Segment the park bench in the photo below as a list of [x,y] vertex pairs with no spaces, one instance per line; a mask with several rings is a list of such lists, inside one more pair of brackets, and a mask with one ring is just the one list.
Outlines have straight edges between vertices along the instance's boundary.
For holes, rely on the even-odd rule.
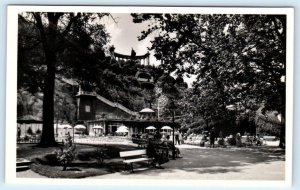
[[263,140],[264,144],[267,144],[267,141],[275,141],[277,139],[276,136],[263,136]]
[[266,141],[272,141],[276,140],[276,136],[263,136],[263,139]]
[[242,136],[241,139],[242,144],[246,146],[253,146],[254,142],[255,144],[254,140],[255,140],[254,136]]
[[[120,157],[125,159],[123,161],[123,162],[125,165],[125,170],[127,170],[131,169],[131,172],[133,172],[133,165],[134,163],[143,162],[148,162],[148,165],[150,165],[150,161],[154,160],[152,159],[154,158],[150,158],[147,156],[147,152],[146,149],[144,149],[142,150],[124,151],[120,152]],[[130,169],[129,167],[130,165]]]
[[132,142],[139,145],[137,146],[140,148],[146,148],[148,143],[148,140],[147,139],[133,138],[132,137]]

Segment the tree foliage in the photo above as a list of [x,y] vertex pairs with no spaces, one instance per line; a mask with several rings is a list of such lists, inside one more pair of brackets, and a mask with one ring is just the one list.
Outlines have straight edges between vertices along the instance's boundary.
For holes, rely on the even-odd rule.
[[92,68],[89,72],[86,68],[94,66],[95,62],[89,59],[90,65],[86,65],[84,61],[96,50],[102,50],[97,52],[100,56],[104,54],[103,45],[107,43],[108,37],[103,26],[98,20],[109,14],[71,13],[56,13],[50,12],[46,13],[34,12],[30,13],[21,13],[19,16],[19,48],[18,65],[20,69],[18,72],[18,88],[23,88],[29,90],[32,94],[40,90],[43,92],[43,130],[40,145],[45,146],[52,146],[56,144],[54,137],[53,123],[54,117],[54,101],[55,79],[57,73],[72,76],[76,78],[81,78],[88,77],[91,81],[96,74]]
[[[175,89],[166,89],[169,87],[183,82],[169,77],[159,78],[163,73],[163,69],[150,66],[143,66],[132,60],[126,62],[122,61],[117,61],[107,54],[107,46],[110,36],[105,30],[105,26],[101,24],[100,19],[109,14],[71,13],[21,13],[19,16],[19,31],[18,88],[22,92],[26,91],[34,95],[42,91],[43,113],[43,128],[41,142],[41,146],[50,146],[55,145],[54,137],[53,124],[54,119],[58,121],[68,120],[70,122],[76,122],[76,103],[69,94],[63,94],[72,92],[72,89],[64,89],[61,78],[70,78],[74,81],[77,81],[86,91],[94,91],[112,101],[117,102],[133,110],[138,111],[145,107],[151,106],[157,99],[151,89],[143,89],[135,77],[137,70],[147,70],[154,78],[156,83],[159,79],[162,82],[160,87],[167,93],[179,92]],[[21,102],[19,107],[21,111]]]
[[[264,104],[265,110],[276,110],[284,115],[285,105],[285,83],[280,80],[286,75],[286,15],[224,15],[218,14],[214,15],[190,14],[132,14],[134,22],[152,21],[147,30],[143,31],[139,39],[142,40],[155,31],[159,33],[152,42],[151,50],[154,50],[156,58],[162,61],[162,67],[169,73],[173,72],[179,76],[192,74],[197,75],[197,79],[193,85],[195,89],[191,102],[196,103],[197,110],[202,113],[204,118],[227,117],[225,109],[227,105],[234,105],[245,112],[249,110],[255,111]],[[244,114],[241,112],[236,111],[237,114]]]

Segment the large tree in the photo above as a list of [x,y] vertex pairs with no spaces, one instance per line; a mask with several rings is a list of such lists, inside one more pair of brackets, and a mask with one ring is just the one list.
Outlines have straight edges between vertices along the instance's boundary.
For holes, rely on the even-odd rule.
[[[43,128],[40,146],[52,146],[56,145],[53,126],[54,116],[54,101],[55,81],[56,73],[63,72],[68,73],[76,78],[80,78],[80,76],[86,76],[86,72],[76,73],[73,72],[84,67],[85,62],[81,61],[80,64],[75,63],[71,64],[69,57],[72,53],[76,59],[81,59],[87,58],[92,50],[94,44],[98,50],[107,42],[107,35],[103,26],[99,21],[104,16],[109,14],[68,13],[50,12],[46,13],[34,12],[30,13],[22,13],[19,17],[21,21],[19,32],[19,51],[20,49],[18,64],[20,67],[18,78],[18,88],[22,87],[28,89],[32,92],[42,90],[43,94]],[[39,80],[33,84],[21,82],[31,77],[31,81]],[[32,34],[25,30],[30,28]],[[29,56],[34,53],[36,54],[31,57]],[[35,75],[30,76],[30,72]]]
[[[202,93],[201,101],[197,102],[204,108],[211,110],[212,105],[218,109],[209,112],[207,116],[212,117],[222,114],[215,111],[219,110],[221,111],[229,105],[234,105],[239,110],[249,110],[256,111],[259,107],[264,106],[265,110],[277,110],[284,118],[285,114],[285,83],[281,80],[286,74],[286,16],[282,15],[226,15],[176,14],[132,14],[134,22],[152,21],[148,29],[143,32],[139,39],[142,40],[155,31],[159,34],[153,39],[151,50],[154,50],[156,58],[162,61],[162,67],[170,73],[174,73],[180,76],[186,74],[193,74],[197,75],[197,79],[194,85],[195,89],[199,89],[198,93]],[[281,145],[284,145],[284,123],[281,130]],[[242,112],[236,112],[238,115]]]

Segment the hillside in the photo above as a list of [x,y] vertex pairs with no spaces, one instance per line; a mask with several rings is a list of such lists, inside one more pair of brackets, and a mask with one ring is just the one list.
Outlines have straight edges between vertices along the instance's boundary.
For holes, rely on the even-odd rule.
[[[74,96],[78,90],[77,84],[81,84],[82,89],[88,91],[93,91],[113,102],[117,102],[129,109],[134,111],[138,111],[146,107],[152,107],[157,108],[158,101],[159,103],[161,115],[163,112],[163,107],[167,105],[168,97],[180,93],[180,88],[186,88],[187,85],[181,80],[176,80],[168,75],[164,74],[160,68],[140,65],[133,61],[121,61],[117,62],[110,62],[110,64],[106,63],[104,68],[98,71],[97,82],[91,82],[75,79],[66,79],[69,74],[60,73],[56,75],[55,90],[55,99],[54,108],[55,112],[54,116],[56,121],[57,116],[61,120],[66,120],[70,117],[74,117],[76,108]],[[18,117],[29,115],[33,116],[37,119],[42,119],[42,100],[43,94],[39,92],[32,94],[23,89],[18,89]],[[153,77],[153,86],[147,87],[141,85],[136,76],[137,71],[145,72]]]

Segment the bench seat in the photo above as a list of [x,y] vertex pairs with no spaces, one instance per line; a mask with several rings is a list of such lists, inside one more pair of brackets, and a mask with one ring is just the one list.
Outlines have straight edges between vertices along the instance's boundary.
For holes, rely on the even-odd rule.
[[149,160],[150,161],[154,159],[152,158],[147,157],[147,152],[144,148],[143,150],[139,150],[125,151],[120,152],[120,157],[125,159],[123,161],[123,162],[125,165],[125,170],[129,169],[128,166],[129,163],[131,167],[131,169],[132,173],[133,171],[133,163],[142,162],[143,162],[147,161],[149,165],[150,164]]
[[123,163],[133,163],[137,162],[150,161],[154,159],[152,158],[134,158],[136,159],[131,159],[123,160]]

